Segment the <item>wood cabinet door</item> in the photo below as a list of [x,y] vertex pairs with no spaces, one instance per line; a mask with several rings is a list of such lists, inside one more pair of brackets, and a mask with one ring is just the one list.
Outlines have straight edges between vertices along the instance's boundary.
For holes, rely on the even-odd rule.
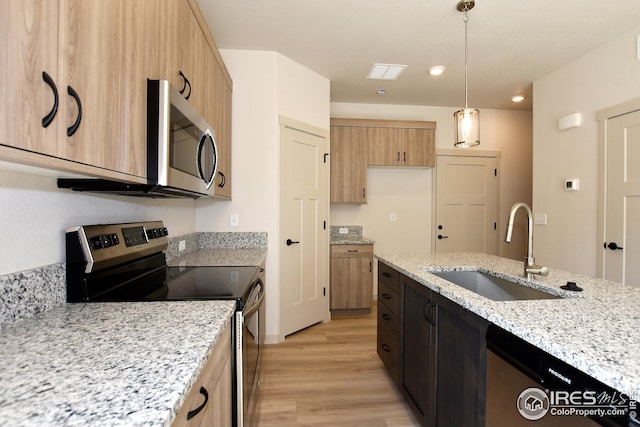
[[217,81],[217,92],[219,95],[219,102],[220,108],[217,114],[219,118],[218,125],[216,128],[216,141],[218,142],[219,156],[219,162],[218,173],[215,182],[216,188],[215,195],[223,198],[232,199],[232,90],[220,70]]
[[433,426],[434,418],[435,388],[435,363],[434,359],[436,347],[435,329],[431,323],[431,317],[435,309],[432,304],[432,292],[426,287],[417,283],[406,277],[402,276],[403,291],[402,350],[402,367],[401,371],[402,389],[406,399],[423,426]]
[[331,290],[330,307],[332,310],[339,309],[370,309],[372,304],[372,289],[373,283],[372,262],[372,258],[368,257],[333,257],[331,263]]
[[486,378],[486,345],[485,336],[488,323],[464,308],[435,293],[434,298],[437,303],[437,350],[436,361],[437,369],[436,426],[457,426],[481,427],[485,426]]
[[331,176],[330,189],[330,203],[344,203],[363,204],[367,202],[366,185],[366,128],[360,127],[352,127],[332,126],[330,133],[331,143],[330,172]]
[[0,38],[0,48],[3,58],[0,62],[0,91],[3,95],[3,100],[0,104],[0,144],[52,155],[57,154],[57,124],[60,120],[60,112],[53,118],[48,128],[43,128],[43,120],[54,108],[54,91],[43,79],[43,72],[47,73],[57,87],[58,97],[62,100],[65,96],[62,91],[65,87],[60,80],[57,67],[58,61],[58,3],[54,1],[22,0],[2,0],[0,4],[0,23],[4,36]]
[[[125,62],[124,49],[124,37],[128,29],[124,28],[125,0],[115,0],[107,2],[100,0],[60,0],[60,63],[61,121],[58,157],[107,169],[123,172],[127,170],[128,148],[123,139],[123,124],[124,84],[122,70]],[[78,94],[76,100],[71,92]]]
[[373,127],[367,129],[367,164],[371,166],[397,166],[402,164],[402,140],[401,129],[388,127]]
[[435,164],[435,131],[430,129],[401,129],[402,151],[402,165],[407,166],[420,166],[433,167]]

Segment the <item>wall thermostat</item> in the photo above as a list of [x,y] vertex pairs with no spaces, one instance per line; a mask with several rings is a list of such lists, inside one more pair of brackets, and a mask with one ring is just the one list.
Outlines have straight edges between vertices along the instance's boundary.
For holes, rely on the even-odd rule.
[[579,179],[575,178],[573,179],[567,179],[565,182],[565,191],[578,191],[579,189]]

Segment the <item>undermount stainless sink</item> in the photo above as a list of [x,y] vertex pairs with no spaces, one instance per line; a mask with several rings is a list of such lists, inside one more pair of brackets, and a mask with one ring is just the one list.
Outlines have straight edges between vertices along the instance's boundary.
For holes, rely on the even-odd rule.
[[532,300],[547,299],[557,299],[561,297],[511,281],[485,273],[478,271],[450,271],[446,272],[430,272],[433,274],[448,281],[478,294],[492,300],[497,301]]

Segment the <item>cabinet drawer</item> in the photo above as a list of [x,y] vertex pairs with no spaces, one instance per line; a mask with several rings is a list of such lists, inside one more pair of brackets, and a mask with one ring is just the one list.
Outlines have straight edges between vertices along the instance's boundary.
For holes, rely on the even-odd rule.
[[397,293],[400,294],[400,273],[382,262],[378,262],[378,278],[379,282],[383,282]]
[[393,313],[397,316],[401,315],[400,314],[401,302],[399,294],[396,292],[385,283],[380,281],[378,284],[378,300],[382,302]]
[[381,325],[389,331],[393,336],[400,337],[400,321],[398,316],[388,307],[380,300],[378,303],[378,311],[377,324]]
[[400,352],[399,337],[392,334],[382,325],[378,324],[377,331],[377,353],[384,364],[390,375],[396,384],[399,384],[400,360]]
[[332,245],[332,257],[373,257],[373,245],[366,244],[364,245]]

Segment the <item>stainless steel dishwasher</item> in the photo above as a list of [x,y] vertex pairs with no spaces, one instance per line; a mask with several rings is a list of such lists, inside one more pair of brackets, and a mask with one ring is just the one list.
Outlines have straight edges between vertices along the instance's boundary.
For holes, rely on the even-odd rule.
[[636,427],[640,425],[636,418],[636,405],[633,400],[552,356],[501,328],[491,325],[487,333],[487,372],[486,427],[518,427],[522,426],[537,427],[584,427],[599,426],[622,427]]

